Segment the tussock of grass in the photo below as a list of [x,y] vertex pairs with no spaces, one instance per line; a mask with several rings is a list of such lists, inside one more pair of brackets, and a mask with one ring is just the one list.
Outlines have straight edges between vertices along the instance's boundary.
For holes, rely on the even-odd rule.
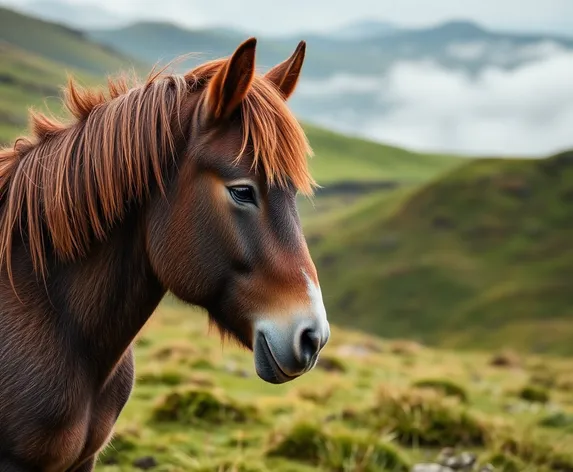
[[336,357],[332,356],[325,355],[321,355],[317,363],[316,367],[320,369],[324,370],[328,372],[337,372],[344,373],[347,369],[343,361]]
[[557,412],[548,415],[542,418],[538,423],[541,426],[548,428],[555,428],[564,429],[573,432],[573,414],[569,414],[564,412]]
[[483,446],[488,441],[491,427],[453,399],[448,399],[434,393],[412,390],[406,390],[394,392],[386,389],[381,389],[375,407],[370,413],[378,427],[392,431],[400,443],[410,446],[446,447],[465,446]]
[[550,396],[548,390],[542,387],[534,385],[527,385],[521,389],[518,393],[519,398],[532,403],[546,403],[550,400]]
[[315,425],[308,423],[299,423],[269,449],[268,456],[273,457],[277,456],[308,463],[326,470],[337,471],[344,471],[348,470],[366,472],[385,470],[400,472],[409,470],[410,464],[408,460],[401,451],[391,444],[381,442],[345,432],[334,434],[325,432]]
[[257,417],[256,410],[250,406],[241,405],[221,394],[210,390],[194,388],[173,391],[162,398],[153,410],[152,419],[157,422],[175,422],[187,424],[202,423],[216,424],[229,423],[244,423]]
[[137,438],[133,438],[130,434],[117,432],[113,437],[111,441],[103,451],[101,459],[104,463],[111,464],[115,463],[125,456],[125,453],[137,450]]
[[390,352],[397,355],[409,356],[413,356],[421,352],[424,346],[414,341],[408,340],[395,340],[390,343]]
[[495,446],[497,453],[510,458],[517,458],[529,465],[536,465],[544,467],[549,470],[563,472],[573,472],[573,451],[558,447],[536,438],[529,438],[521,439],[514,437],[506,437],[508,438],[498,440]]
[[333,396],[334,392],[334,387],[331,386],[327,387],[320,387],[322,388],[310,387],[300,388],[296,391],[299,398],[315,403],[320,404],[324,404]]
[[468,394],[465,388],[458,384],[448,379],[422,379],[413,383],[413,388],[424,389],[429,389],[434,390],[446,396],[450,396],[458,398],[461,402],[466,403],[468,400]]
[[490,365],[498,367],[502,367],[513,368],[521,367],[522,363],[521,357],[516,353],[513,350],[505,349],[493,355],[490,361]]
[[500,470],[504,472],[522,472],[526,469],[526,465],[518,458],[510,454],[499,453],[489,454],[485,457],[485,462],[489,463],[494,466],[496,470]]
[[138,376],[138,383],[145,385],[154,385],[152,384],[162,385],[175,386],[183,383],[183,377],[180,371],[166,369],[158,372],[145,372]]

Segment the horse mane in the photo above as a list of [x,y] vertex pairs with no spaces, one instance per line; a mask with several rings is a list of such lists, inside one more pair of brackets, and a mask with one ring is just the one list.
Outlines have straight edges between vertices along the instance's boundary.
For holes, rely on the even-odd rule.
[[[93,237],[104,241],[113,225],[122,219],[130,202],[142,202],[149,194],[153,181],[162,189],[167,161],[175,156],[174,137],[179,130],[173,128],[188,93],[201,90],[226,61],[222,59],[200,65],[183,76],[152,72],[143,84],[130,86],[130,81],[124,77],[108,81],[107,94],[101,89],[82,89],[70,78],[64,92],[64,104],[72,116],[72,123],[65,124],[54,118],[32,111],[30,115],[32,138],[18,138],[12,147],[0,150],[0,270],[5,266],[12,280],[11,260],[14,234],[17,227],[28,237],[29,251],[35,271],[46,275],[46,248],[44,237],[48,236],[56,256],[63,260],[74,260],[85,256]],[[257,74],[241,106],[243,137],[241,155],[250,145],[254,154],[254,166],[262,166],[269,184],[285,185],[290,182],[305,195],[310,195],[315,184],[309,173],[306,156],[312,153],[303,130],[272,83]]]

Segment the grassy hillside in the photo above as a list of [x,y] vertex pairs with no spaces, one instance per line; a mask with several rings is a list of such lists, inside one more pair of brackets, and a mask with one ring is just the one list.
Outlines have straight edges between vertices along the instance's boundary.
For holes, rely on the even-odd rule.
[[205,315],[166,301],[146,326],[137,348],[137,384],[133,395],[120,419],[115,440],[103,455],[97,471],[117,472],[149,467],[157,471],[285,472],[336,471],[359,472],[408,471],[414,463],[435,461],[444,447],[477,454],[479,464],[495,464],[495,471],[573,471],[573,405],[571,401],[572,378],[568,362],[551,358],[517,357],[506,352],[494,355],[464,354],[430,349],[412,342],[388,341],[335,328],[317,369],[292,382],[278,386],[264,383],[254,373],[252,354],[228,344],[222,349],[214,332],[209,337]]
[[84,85],[95,85],[98,81],[88,73],[70,68],[66,70],[59,64],[36,55],[6,43],[0,43],[0,55],[2,59],[0,63],[0,144],[5,144],[21,134],[25,134],[28,121],[28,111],[30,107],[60,114],[61,108],[61,87],[65,85],[67,78],[67,72],[73,73]]
[[335,321],[387,336],[415,336],[425,341],[453,347],[479,346],[488,348],[505,344],[541,352],[573,353],[573,291],[569,288],[573,272],[573,250],[570,242],[573,237],[573,153],[569,152],[543,160],[478,160],[461,167],[425,186],[376,196],[358,206],[317,225],[308,224],[307,232],[322,280],[330,315]]
[[141,63],[111,49],[88,40],[83,33],[55,24],[36,19],[8,9],[0,7],[0,43],[5,42],[24,50],[55,62],[60,65],[83,70],[95,74],[101,74],[113,72],[132,66],[141,68]]

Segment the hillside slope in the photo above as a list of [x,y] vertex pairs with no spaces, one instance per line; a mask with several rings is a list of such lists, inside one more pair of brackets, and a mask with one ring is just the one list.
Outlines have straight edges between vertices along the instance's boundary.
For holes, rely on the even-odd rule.
[[464,166],[422,188],[373,198],[359,209],[315,226],[308,225],[307,232],[320,273],[330,316],[335,321],[387,336],[415,336],[425,341],[453,347],[508,345],[541,352],[573,353],[573,292],[570,286],[573,273],[573,151],[542,160],[478,160]]
[[28,121],[28,111],[30,107],[47,111],[51,111],[57,114],[61,111],[61,87],[65,85],[68,73],[72,74],[84,85],[95,85],[102,80],[86,72],[70,68],[64,69],[60,64],[24,50],[7,43],[0,43],[0,55],[2,59],[0,63],[0,144],[6,144],[21,134],[25,134]]
[[80,69],[93,74],[102,74],[111,73],[130,67],[140,68],[143,64],[109,48],[93,42],[86,38],[83,33],[57,24],[44,21],[16,12],[6,8],[0,7],[0,42],[8,43],[21,49],[71,68]]

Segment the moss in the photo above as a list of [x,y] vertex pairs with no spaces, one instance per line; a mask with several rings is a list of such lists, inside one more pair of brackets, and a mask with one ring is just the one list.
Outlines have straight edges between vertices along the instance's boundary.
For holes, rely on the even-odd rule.
[[424,380],[419,380],[413,383],[413,387],[423,389],[431,389],[439,392],[446,396],[452,396],[457,398],[461,401],[465,403],[468,401],[468,395],[466,390],[458,384],[452,381],[445,379],[422,379]]
[[518,393],[519,398],[529,402],[536,403],[547,403],[550,398],[549,391],[542,387],[534,385],[527,385],[521,389]]
[[191,424],[196,423],[209,423],[213,424],[232,423],[242,423],[257,418],[256,410],[252,407],[241,405],[221,395],[209,390],[190,388],[184,390],[174,391],[163,397],[155,407],[152,414],[152,420],[158,422],[175,422]]

